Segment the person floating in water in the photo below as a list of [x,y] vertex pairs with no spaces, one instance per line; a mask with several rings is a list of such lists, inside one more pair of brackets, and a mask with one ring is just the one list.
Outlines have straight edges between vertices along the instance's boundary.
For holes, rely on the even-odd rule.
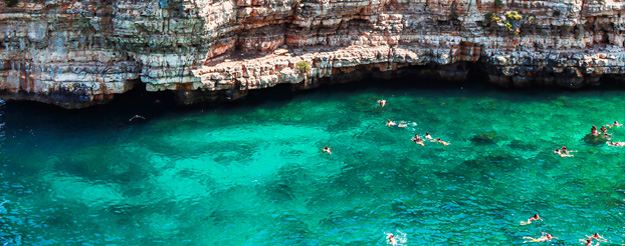
[[425,146],[423,141],[424,140],[420,138],[420,135],[419,137],[416,133],[415,135],[411,140],[415,142],[417,144],[422,145],[420,146]]
[[613,126],[619,127],[623,125],[624,124],[620,124],[616,121],[612,124],[607,126],[610,128],[615,127]]
[[449,145],[450,143],[443,141],[439,138],[438,139],[437,137],[436,142],[443,144],[445,146]]
[[521,221],[520,224],[523,225],[527,225],[532,223],[532,221],[539,221],[537,220],[544,221],[538,216],[540,215],[536,214],[535,215],[531,217],[526,221]]
[[333,154],[331,152],[331,148],[330,148],[326,146],[326,147],[323,148],[323,152],[325,152],[329,154]]
[[606,132],[604,132],[603,137],[608,140],[612,140],[611,139],[610,137],[612,136]]
[[382,99],[377,101],[380,106],[383,107],[385,106],[387,102],[385,101],[387,100]]
[[401,123],[397,124],[399,123],[394,122],[389,119],[390,120],[387,120],[386,126],[390,127],[392,126],[396,126],[401,128],[406,127],[407,127],[407,124]]
[[[596,246],[600,245],[600,242],[607,242],[607,239],[597,233],[596,233],[591,236],[587,235],[584,235],[587,237],[584,239],[580,239],[578,240],[582,243],[585,243],[585,246]],[[598,242],[594,245],[592,244],[593,240],[597,240]]]
[[595,125],[594,124],[591,128],[591,134],[596,137],[600,135],[599,134]]
[[543,233],[543,234],[541,237],[537,238],[527,237],[523,237],[523,239],[529,239],[529,241],[525,241],[522,243],[539,242],[543,242],[550,241],[553,239],[558,239],[557,237],[553,237],[551,234],[547,234]]
[[146,118],[142,116],[138,115],[136,115],[132,117],[128,120],[130,121],[137,120],[135,119],[140,119],[145,120]]
[[392,233],[388,233],[387,236],[388,234],[387,238],[390,244],[394,246],[398,246],[398,245],[397,241]]
[[625,146],[625,142],[613,142],[611,141],[608,143],[610,146],[621,147]]
[[563,151],[561,151],[561,150],[557,148],[558,149],[555,149],[554,153],[555,153],[562,157],[574,157],[574,155],[568,154]]
[[434,140],[432,136],[427,132],[426,132],[425,136],[426,140],[429,140],[430,142],[434,142],[437,140]]

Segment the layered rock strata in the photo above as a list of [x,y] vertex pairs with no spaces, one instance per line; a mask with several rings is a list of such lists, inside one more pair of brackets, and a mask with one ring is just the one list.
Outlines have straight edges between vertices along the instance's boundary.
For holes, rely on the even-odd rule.
[[[0,96],[4,99],[22,99],[46,102],[69,108],[77,108],[105,102],[143,82],[148,91],[173,90],[183,102],[190,103],[218,98],[235,99],[244,95],[249,90],[270,87],[282,83],[292,84],[297,88],[313,87],[325,78],[347,77],[355,71],[386,72],[409,66],[428,67],[428,74],[450,79],[464,79],[468,71],[464,63],[480,63],[485,70],[491,82],[505,86],[550,85],[576,88],[595,83],[603,76],[618,78],[625,72],[624,23],[625,1],[561,0],[541,1],[513,0],[155,0],[81,0],[32,0],[28,1],[2,0],[0,4]],[[298,63],[310,65],[310,70],[298,67]]]

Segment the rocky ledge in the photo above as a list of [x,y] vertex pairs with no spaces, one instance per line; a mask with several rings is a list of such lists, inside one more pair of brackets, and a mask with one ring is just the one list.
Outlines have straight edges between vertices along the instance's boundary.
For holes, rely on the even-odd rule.
[[596,83],[602,76],[620,79],[625,72],[625,16],[625,2],[609,0],[551,0],[547,1],[503,0],[111,0],[104,1],[85,0],[0,0],[0,98],[11,100],[34,100],[71,108],[78,108],[105,102],[143,82],[148,91],[173,90],[182,103],[191,103],[208,100],[235,99],[245,95],[248,90],[270,87],[282,83],[292,84],[294,88],[303,89],[313,87],[325,81],[356,80],[361,73],[389,74],[406,67],[424,68],[421,73],[428,76],[457,80],[466,78],[470,67],[479,67],[487,73],[490,81],[503,86],[551,85],[574,88]]

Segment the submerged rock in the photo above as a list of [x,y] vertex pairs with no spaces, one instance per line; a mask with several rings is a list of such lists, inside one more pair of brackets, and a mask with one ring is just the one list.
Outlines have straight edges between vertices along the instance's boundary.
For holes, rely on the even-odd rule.
[[486,144],[493,144],[497,141],[495,140],[497,136],[496,132],[492,131],[484,133],[483,133],[472,137],[470,140],[472,143],[481,145]]
[[595,136],[592,134],[587,134],[583,139],[586,143],[595,145],[599,145],[606,144],[610,139],[610,137],[605,137],[602,135]]

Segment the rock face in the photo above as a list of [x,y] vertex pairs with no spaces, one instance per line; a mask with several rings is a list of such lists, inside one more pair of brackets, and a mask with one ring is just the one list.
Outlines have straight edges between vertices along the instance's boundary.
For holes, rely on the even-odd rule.
[[[488,74],[491,82],[504,86],[553,85],[576,88],[597,82],[603,75],[618,78],[625,73],[625,15],[625,2],[609,0],[272,0],[29,0],[0,0],[0,96],[5,99],[19,99],[41,101],[69,108],[77,108],[105,102],[143,82],[149,91],[174,90],[182,102],[191,103],[204,100],[235,99],[244,95],[249,90],[270,87],[280,83],[291,83],[296,88],[312,88],[326,78],[348,79],[361,72],[388,73],[403,67],[413,66],[421,69],[424,75],[450,79],[464,79],[469,70],[465,64],[478,63]],[[303,60],[311,66],[310,71],[303,71],[295,65]]]

